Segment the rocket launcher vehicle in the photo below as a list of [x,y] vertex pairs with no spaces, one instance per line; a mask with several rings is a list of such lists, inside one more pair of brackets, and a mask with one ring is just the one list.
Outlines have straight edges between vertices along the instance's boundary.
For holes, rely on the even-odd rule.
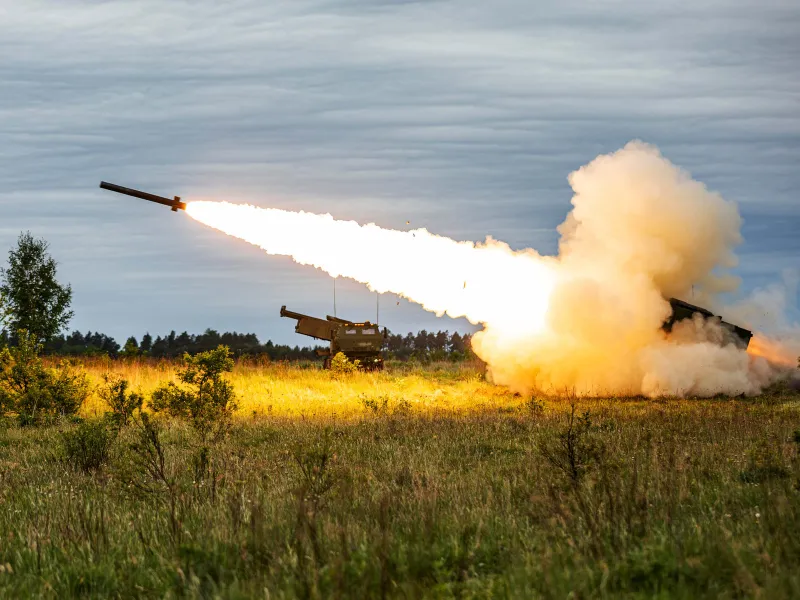
[[328,315],[325,320],[288,310],[282,305],[279,316],[290,318],[298,321],[295,329],[297,333],[321,340],[330,341],[330,348],[318,351],[318,355],[325,357],[324,368],[330,368],[332,357],[341,351],[351,361],[359,360],[361,368],[367,370],[382,370],[384,365],[382,353],[382,348],[388,332],[385,327],[381,332],[378,326],[367,321],[363,322],[354,322]]

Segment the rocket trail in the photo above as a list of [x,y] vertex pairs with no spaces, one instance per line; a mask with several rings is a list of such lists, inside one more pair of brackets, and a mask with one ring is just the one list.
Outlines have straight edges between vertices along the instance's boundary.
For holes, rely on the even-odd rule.
[[487,363],[491,379],[516,390],[595,395],[675,395],[756,394],[775,377],[777,371],[762,357],[751,355],[735,345],[722,342],[724,332],[713,321],[680,321],[668,335],[660,328],[671,312],[667,297],[690,298],[714,308],[718,293],[734,290],[739,282],[726,271],[736,265],[735,246],[741,242],[739,209],[661,156],[657,149],[636,140],[615,153],[601,156],[568,176],[574,192],[571,211],[560,228],[559,256],[543,256],[532,249],[514,251],[505,243],[488,238],[483,243],[461,242],[420,230],[401,231],[337,220],[333,216],[216,202],[187,202],[186,213],[200,222],[262,248],[267,254],[291,256],[294,261],[364,283],[373,291],[399,294],[440,316],[463,317],[484,328],[473,336],[473,351]]
[[465,317],[473,323],[491,323],[529,334],[541,329],[555,275],[548,261],[531,250],[515,252],[502,242],[488,240],[483,244],[457,241],[430,233],[424,229],[405,231],[385,229],[373,224],[361,225],[352,221],[338,221],[331,216],[218,202],[199,201],[188,203],[187,211],[190,216],[203,223],[262,248],[269,254],[290,256],[299,264],[315,266],[334,277],[347,277],[365,284],[373,291],[399,294],[440,316]]

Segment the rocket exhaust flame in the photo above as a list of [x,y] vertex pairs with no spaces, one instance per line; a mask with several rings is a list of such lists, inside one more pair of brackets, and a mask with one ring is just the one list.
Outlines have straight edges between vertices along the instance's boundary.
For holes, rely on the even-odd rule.
[[761,335],[757,335],[752,340],[747,350],[750,355],[756,357],[762,357],[774,365],[790,369],[797,366],[800,355],[800,344],[794,343],[790,340],[779,341],[771,339]]
[[601,156],[570,175],[573,209],[559,228],[561,239],[558,257],[542,256],[532,249],[514,251],[505,243],[488,238],[484,243],[460,242],[421,230],[397,231],[316,214],[207,201],[187,202],[186,213],[200,222],[263,248],[268,254],[289,256],[302,265],[312,265],[335,277],[344,276],[365,284],[373,291],[399,294],[440,316],[463,317],[484,328],[473,336],[473,350],[487,363],[492,380],[521,392],[536,389],[553,393],[565,390],[581,394],[672,395],[756,394],[775,377],[775,370],[756,350],[749,354],[733,345],[715,343],[721,334],[712,322],[679,322],[668,337],[659,328],[671,311],[666,297],[692,297],[712,306],[717,293],[734,289],[738,282],[724,271],[737,263],[732,249],[741,241],[739,209],[664,159],[654,147],[633,141],[616,153]]
[[[512,252],[506,244],[490,240],[483,244],[460,242],[419,229],[409,232],[384,229],[373,224],[361,225],[352,221],[338,221],[327,215],[260,208],[223,202],[190,202],[186,211],[195,219],[260,247],[269,254],[290,256],[298,263],[317,267],[334,277],[347,277],[366,284],[372,291],[398,293],[440,316],[446,313],[452,317],[466,317],[473,323],[491,322],[517,329],[522,325],[526,333],[534,333],[542,327],[550,290],[553,286],[554,274],[547,261],[533,251]],[[369,253],[368,248],[381,249]]]

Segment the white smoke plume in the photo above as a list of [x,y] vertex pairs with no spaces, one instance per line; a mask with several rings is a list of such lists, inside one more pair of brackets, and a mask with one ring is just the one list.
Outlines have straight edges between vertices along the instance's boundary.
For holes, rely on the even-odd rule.
[[574,191],[573,208],[559,229],[561,239],[558,257],[543,257],[533,250],[513,251],[504,243],[488,238],[484,243],[458,242],[420,229],[406,232],[336,220],[329,216],[217,202],[189,202],[187,212],[198,221],[263,248],[269,254],[290,256],[297,262],[364,283],[372,290],[399,294],[437,314],[464,317],[484,328],[473,336],[473,349],[487,364],[493,381],[521,392],[533,390],[598,395],[698,396],[756,394],[775,377],[775,369],[762,357],[752,356],[731,344],[719,344],[720,327],[700,321],[680,323],[669,337],[659,328],[671,311],[666,299],[673,296],[713,307],[718,293],[735,290],[739,281],[726,272],[737,264],[734,249],[741,242],[739,209],[666,160],[655,148],[635,140],[614,154],[600,156],[568,177]]

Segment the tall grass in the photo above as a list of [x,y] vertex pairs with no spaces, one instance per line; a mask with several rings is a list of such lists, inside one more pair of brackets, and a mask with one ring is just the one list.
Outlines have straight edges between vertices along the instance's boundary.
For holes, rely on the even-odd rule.
[[[360,374],[341,381],[324,372],[281,365],[238,365],[232,376],[242,405],[228,438],[214,452],[212,477],[198,478],[190,463],[190,426],[178,421],[158,421],[165,484],[143,494],[130,482],[138,431],[123,429],[107,466],[87,472],[68,466],[58,455],[59,440],[74,424],[34,429],[6,423],[0,433],[0,597],[380,598],[505,597],[513,598],[664,597],[800,597],[800,395],[783,389],[754,399],[679,400],[561,400],[521,398],[488,384],[474,370],[455,368]],[[106,370],[118,371],[145,393],[175,372],[170,363],[88,364],[89,374],[99,379]],[[581,466],[576,477],[567,466],[572,462]],[[86,413],[101,410],[96,398]]]

